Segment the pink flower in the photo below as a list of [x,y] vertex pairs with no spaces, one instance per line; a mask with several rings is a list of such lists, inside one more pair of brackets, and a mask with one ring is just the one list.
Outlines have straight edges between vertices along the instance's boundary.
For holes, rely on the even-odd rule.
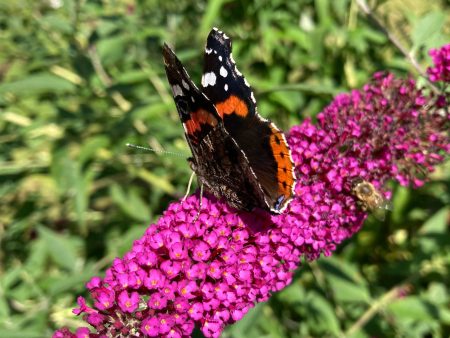
[[72,312],[77,315],[78,315],[84,312],[87,312],[88,307],[87,306],[84,298],[80,296],[77,298],[77,302],[79,306],[79,308],[74,308]]
[[183,243],[181,242],[176,242],[172,244],[169,249],[169,255],[171,259],[176,260],[185,260],[188,254],[188,253]]
[[76,335],[76,334],[71,333],[69,329],[64,327],[56,331],[52,336],[52,338],[77,338]]
[[188,312],[190,317],[195,320],[201,320],[203,317],[204,313],[204,309],[202,303],[193,303]]
[[207,261],[209,258],[211,254],[209,245],[207,243],[200,240],[197,240],[194,244],[193,248],[191,249],[192,251],[192,256],[194,260],[199,261]]
[[429,54],[432,58],[434,65],[434,67],[427,68],[427,72],[429,76],[430,81],[435,82],[441,81],[444,82],[450,82],[450,43],[438,49],[434,49],[430,50]]
[[99,327],[102,325],[105,320],[105,316],[100,314],[96,312],[91,312],[93,313],[89,313],[86,318],[86,322],[93,326],[94,327]]
[[130,296],[127,291],[123,290],[119,295],[118,300],[118,304],[121,310],[126,313],[130,313],[134,312],[137,308],[139,303],[139,294],[136,292],[132,292]]
[[77,329],[75,334],[77,338],[89,338],[90,331],[89,329],[85,327],[82,327]]
[[86,285],[87,289],[92,290],[92,289],[100,287],[102,281],[100,277],[93,277]]
[[95,297],[96,301],[94,305],[97,309],[101,310],[105,310],[110,308],[114,306],[115,294],[113,290],[106,288],[99,288],[99,291],[95,290]]
[[149,289],[159,289],[164,286],[165,282],[165,278],[161,271],[155,269],[151,269],[148,274],[149,275],[145,278],[144,285]]
[[160,293],[153,293],[150,297],[148,301],[148,304],[149,308],[157,310],[160,310],[166,308],[167,304],[167,298],[163,297]]
[[141,332],[146,335],[150,337],[155,337],[159,336],[159,323],[157,318],[155,317],[150,317],[145,319],[144,319],[140,327]]
[[165,314],[163,314],[159,316],[159,332],[162,334],[168,334],[175,325],[175,319],[173,316]]

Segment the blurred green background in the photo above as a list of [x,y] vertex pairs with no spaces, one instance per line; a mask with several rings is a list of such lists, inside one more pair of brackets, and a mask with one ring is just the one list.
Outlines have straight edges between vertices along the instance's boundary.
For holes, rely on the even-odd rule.
[[[234,59],[254,88],[261,114],[286,129],[308,117],[314,117],[337,93],[362,86],[376,70],[388,70],[400,75],[416,74],[408,61],[360,10],[355,1],[309,0],[290,1],[266,0],[247,2],[233,0],[189,1],[119,0],[115,1],[37,0],[0,1],[0,337],[49,337],[55,328],[83,324],[71,313],[77,295],[85,294],[84,283],[96,274],[102,276],[114,257],[122,255],[170,203],[184,194],[191,171],[183,157],[163,156],[126,149],[127,142],[190,155],[166,81],[161,54],[162,42],[173,45],[193,78],[199,83],[204,42],[211,26],[217,26],[234,39]],[[299,269],[291,286],[255,308],[240,322],[226,329],[225,337],[450,337],[450,240],[449,235],[450,167],[448,163],[439,167],[427,185],[416,191],[394,186],[394,210],[383,223],[370,217],[358,234],[341,245],[333,257],[305,264]],[[450,42],[450,4],[446,1],[393,0],[370,2],[385,25],[406,47],[424,68],[431,63],[427,50]]]

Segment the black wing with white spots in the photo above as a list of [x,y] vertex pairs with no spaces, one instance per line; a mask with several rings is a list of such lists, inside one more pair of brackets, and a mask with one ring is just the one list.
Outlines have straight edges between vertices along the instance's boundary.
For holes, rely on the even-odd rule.
[[232,56],[232,46],[231,39],[224,33],[216,28],[213,28],[208,37],[205,49],[204,60],[204,66],[202,80],[202,90],[209,99],[215,104],[220,103],[233,96],[237,97],[244,102],[248,110],[247,115],[250,117],[256,115],[256,100],[248,82],[239,71],[236,66]]
[[200,143],[204,138],[208,134],[219,124],[223,123],[217,112],[215,107],[210,101],[196,86],[190,78],[187,72],[173,51],[164,43],[163,52],[166,73],[172,92],[179,116],[185,130],[186,136],[191,147]]
[[202,80],[202,90],[215,106],[218,113],[222,118],[226,130],[235,140],[246,156],[255,175],[264,192],[266,202],[270,207],[272,212],[278,213],[284,210],[292,198],[295,180],[294,167],[289,148],[283,133],[271,122],[258,115],[256,101],[250,85],[237,68],[232,55],[232,44],[230,38],[215,27],[208,36],[204,56],[204,66]]

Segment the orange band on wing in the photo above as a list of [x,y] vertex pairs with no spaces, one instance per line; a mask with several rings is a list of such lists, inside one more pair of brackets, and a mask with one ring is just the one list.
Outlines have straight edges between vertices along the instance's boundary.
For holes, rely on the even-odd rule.
[[209,112],[205,110],[201,109],[198,110],[190,114],[191,118],[192,119],[188,120],[184,123],[188,134],[192,135],[197,131],[201,131],[202,127],[201,125],[204,124],[210,125],[213,128],[217,126],[218,122],[217,118]]
[[236,96],[233,95],[224,101],[220,103],[216,104],[216,108],[220,116],[223,118],[224,115],[228,115],[234,113],[239,116],[244,117],[248,115],[248,108],[245,102]]
[[273,133],[270,137],[270,145],[272,149],[278,168],[277,173],[278,185],[278,189],[279,193],[289,198],[292,194],[292,188],[295,182],[295,178],[293,172],[293,164],[290,155],[290,151],[281,131],[272,126],[271,127]]

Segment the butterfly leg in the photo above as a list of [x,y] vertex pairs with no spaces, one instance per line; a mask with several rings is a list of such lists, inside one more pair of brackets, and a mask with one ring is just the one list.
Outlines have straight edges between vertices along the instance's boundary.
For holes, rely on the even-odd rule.
[[187,190],[182,200],[183,201],[185,201],[189,194],[193,179],[193,178],[195,174],[195,172],[193,171],[190,177],[188,184]]
[[198,217],[199,218],[202,207],[203,193],[204,187],[202,183],[200,186],[200,194],[199,207],[196,215],[194,219],[193,218],[193,222],[197,221]]

